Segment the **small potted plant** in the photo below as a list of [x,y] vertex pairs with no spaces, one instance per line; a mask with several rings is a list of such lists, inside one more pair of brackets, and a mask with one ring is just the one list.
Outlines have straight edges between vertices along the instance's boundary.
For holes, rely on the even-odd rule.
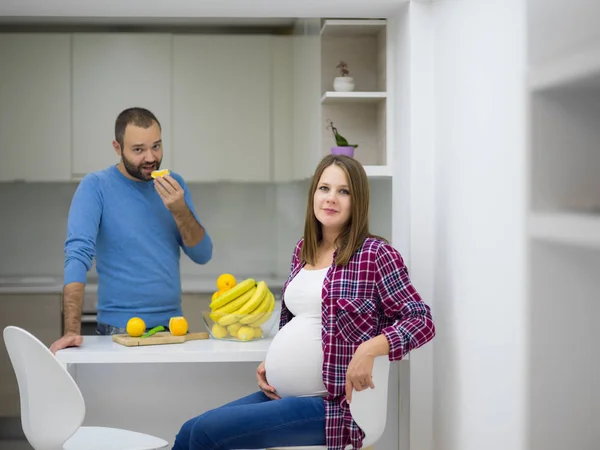
[[355,86],[353,78],[349,76],[349,71],[347,63],[343,61],[339,61],[341,62],[336,66],[340,71],[341,76],[334,79],[333,85],[334,91],[341,92],[349,92],[354,90]]
[[354,144],[349,144],[347,140],[342,136],[341,136],[331,120],[327,120],[328,125],[327,128],[331,130],[333,134],[336,145],[337,146],[331,147],[331,153],[335,155],[343,155],[351,157],[354,157],[354,150],[359,146]]

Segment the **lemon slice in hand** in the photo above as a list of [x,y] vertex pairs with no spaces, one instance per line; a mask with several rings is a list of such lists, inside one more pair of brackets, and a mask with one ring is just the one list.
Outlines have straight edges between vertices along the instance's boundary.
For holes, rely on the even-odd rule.
[[166,175],[170,175],[170,170],[168,169],[164,169],[160,170],[156,170],[151,172],[151,176],[152,178],[163,177]]

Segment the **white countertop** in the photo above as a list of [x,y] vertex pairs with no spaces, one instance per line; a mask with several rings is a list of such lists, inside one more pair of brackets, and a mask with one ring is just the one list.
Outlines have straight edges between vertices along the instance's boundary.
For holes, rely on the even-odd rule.
[[253,362],[260,363],[264,359],[272,338],[246,342],[227,341],[212,339],[191,341],[180,344],[170,344],[132,347],[128,347],[115,343],[110,336],[84,336],[84,341],[81,347],[65,349],[57,352],[56,357],[64,364],[92,364],[149,363],[214,362]]
[[[63,290],[63,281],[62,277],[41,276],[39,277],[0,277],[0,294],[61,294]],[[216,289],[216,277],[195,277],[183,276],[181,280],[182,290],[182,294],[212,294]],[[275,290],[281,289],[286,278],[284,276],[276,277],[269,276],[265,277],[248,275],[250,276],[239,276],[238,279],[242,280],[248,277],[252,277],[258,280],[264,280],[270,288]],[[85,288],[85,292],[95,293],[98,286],[94,283],[88,283]]]

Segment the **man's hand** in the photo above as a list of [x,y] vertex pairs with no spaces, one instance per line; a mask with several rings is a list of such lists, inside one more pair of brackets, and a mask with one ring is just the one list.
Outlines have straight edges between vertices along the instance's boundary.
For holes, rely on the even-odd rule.
[[187,206],[184,197],[184,190],[174,178],[169,175],[165,175],[164,177],[158,177],[154,179],[154,184],[156,191],[157,191],[166,207],[174,214],[185,212]]
[[268,384],[266,374],[264,360],[257,368],[256,374],[258,385],[261,390],[268,398],[272,400],[277,400],[281,398],[275,393],[276,389]]
[[63,336],[53,343],[50,347],[50,351],[54,354],[58,351],[68,347],[76,347],[80,346],[83,342],[83,337],[80,335],[68,334]]

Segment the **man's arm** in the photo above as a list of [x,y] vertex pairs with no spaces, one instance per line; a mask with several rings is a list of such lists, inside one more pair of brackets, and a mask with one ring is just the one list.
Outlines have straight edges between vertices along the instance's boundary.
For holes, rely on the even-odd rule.
[[192,260],[198,264],[206,264],[212,257],[213,244],[209,235],[201,224],[194,209],[190,193],[182,179],[178,182],[175,178],[170,175],[154,179],[155,187],[165,205],[172,214],[176,223],[181,236],[183,250]]
[[80,335],[81,331],[81,318],[85,284],[81,282],[73,282],[64,286],[63,295],[64,325],[63,335]]
[[52,344],[50,351],[55,352],[64,348],[80,345],[84,339],[80,336],[81,328],[81,315],[87,271],[90,270],[95,253],[96,238],[102,213],[102,201],[98,185],[98,177],[87,175],[81,182],[76,191],[70,208],[67,229],[67,238],[65,244],[65,260],[63,298],[64,336]]
[[84,338],[80,335],[81,331],[81,315],[84,289],[85,283],[74,282],[64,286],[63,295],[64,325],[63,336],[51,345],[50,350],[54,353],[59,350],[69,347],[80,346]]
[[188,247],[194,247],[201,242],[205,235],[205,230],[199,223],[187,205],[181,211],[172,213],[179,230],[184,245]]

